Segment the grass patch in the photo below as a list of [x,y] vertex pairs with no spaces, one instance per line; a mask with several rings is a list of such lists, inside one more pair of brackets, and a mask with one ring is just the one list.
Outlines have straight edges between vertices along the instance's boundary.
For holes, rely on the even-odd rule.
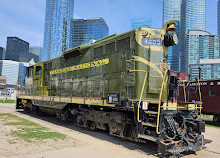
[[65,139],[66,137],[66,136],[60,133],[56,132],[52,132],[48,131],[50,129],[43,127],[39,127],[41,128],[22,128],[16,131],[12,131],[11,134],[14,136],[24,140],[28,142],[38,141],[42,141],[48,139],[58,140],[59,139]]
[[8,118],[8,119],[12,118],[19,119],[19,117],[15,115],[8,113],[0,113],[0,119],[3,118]]
[[15,122],[13,122],[5,123],[5,125],[19,126],[41,126],[39,124],[29,121],[25,119],[19,119],[17,123],[17,121]]
[[18,120],[21,119],[17,116],[9,113],[0,113],[0,119],[4,121],[14,120]]
[[0,100],[0,103],[16,103],[16,100],[10,100],[6,99],[8,100]]
[[215,125],[206,124],[207,127],[211,127],[220,129],[220,127]]
[[206,124],[206,127],[211,127],[220,129],[220,123],[218,122],[214,122],[213,119],[213,115],[204,115],[202,119],[202,122],[203,120]]
[[[40,125],[31,121],[24,119],[12,114],[8,113],[2,113],[4,114],[0,114],[0,119],[4,120],[5,121],[11,121],[6,123],[4,124],[6,125],[21,126],[40,126]],[[14,122],[11,122],[12,121]]]
[[[32,142],[41,141],[48,139],[56,140],[61,139],[65,139],[66,137],[65,135],[57,132],[52,132],[47,128],[40,125],[31,121],[24,119],[12,114],[8,113],[0,113],[0,119],[5,121],[4,125],[14,126],[18,126],[18,129],[14,131],[11,131],[10,134],[11,135],[18,138],[22,139],[28,142]],[[9,142],[12,143],[14,142]]]
[[213,121],[213,119],[211,118],[203,118],[202,121],[206,121],[204,122],[209,121]]

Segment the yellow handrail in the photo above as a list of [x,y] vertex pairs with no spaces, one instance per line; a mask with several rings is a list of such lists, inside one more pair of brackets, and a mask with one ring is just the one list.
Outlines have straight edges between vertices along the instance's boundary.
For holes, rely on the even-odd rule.
[[138,122],[141,122],[139,117],[140,113],[140,105],[143,93],[146,81],[148,73],[147,71],[141,70],[128,70],[131,72],[145,72],[146,73],[143,85],[141,93],[139,100],[138,106],[137,117]]
[[161,101],[162,93],[164,85],[164,80],[166,76],[168,70],[166,70],[163,76],[163,80],[160,93],[159,99],[158,112],[157,121],[157,125],[156,130],[157,134],[160,134],[158,128],[159,130],[159,123],[160,113],[160,109]]
[[[202,103],[202,100],[200,87],[199,78],[197,78],[198,82],[199,95],[200,99],[200,103]],[[200,108],[200,120],[201,118],[201,109],[203,108]],[[201,105],[200,104],[200,106],[201,106]]]
[[200,102],[202,102],[202,100],[200,88],[199,78],[197,78],[198,82],[199,94],[200,98]]
[[184,97],[186,103],[186,93],[185,86],[185,82],[183,81],[184,94]]

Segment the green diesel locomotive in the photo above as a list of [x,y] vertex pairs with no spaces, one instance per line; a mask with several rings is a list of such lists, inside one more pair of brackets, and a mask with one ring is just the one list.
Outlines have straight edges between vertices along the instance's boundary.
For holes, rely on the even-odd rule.
[[168,47],[176,45],[178,41],[177,35],[172,31],[175,31],[175,21],[169,21],[160,29],[141,27],[119,35],[115,34],[96,41],[92,44],[80,46],[66,51],[59,57],[47,61],[41,62],[27,68],[26,73],[25,87],[19,87],[16,108],[21,108],[36,114],[41,111],[52,114],[63,120],[70,116],[76,120],[77,125],[94,130],[99,129],[108,130],[111,135],[135,141],[142,141],[149,140],[158,143],[158,152],[176,154],[191,150],[199,150],[203,145],[203,135],[201,134],[205,129],[204,122],[196,118],[201,108],[201,102],[178,102],[178,77],[169,75],[167,58],[168,54]]

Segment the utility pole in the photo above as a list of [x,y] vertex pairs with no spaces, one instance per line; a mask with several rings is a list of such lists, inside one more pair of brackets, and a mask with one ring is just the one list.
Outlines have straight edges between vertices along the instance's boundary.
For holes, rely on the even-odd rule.
[[198,68],[199,72],[199,81],[201,78],[201,67]]

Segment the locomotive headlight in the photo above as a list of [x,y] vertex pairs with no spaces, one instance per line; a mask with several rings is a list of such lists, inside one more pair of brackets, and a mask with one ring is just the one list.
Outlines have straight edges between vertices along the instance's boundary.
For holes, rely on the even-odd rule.
[[167,33],[169,34],[165,34],[164,37],[164,44],[166,47],[173,46],[178,44],[178,37],[176,33]]
[[176,46],[178,43],[178,37],[176,33],[174,34],[173,35],[173,41],[175,44]]

